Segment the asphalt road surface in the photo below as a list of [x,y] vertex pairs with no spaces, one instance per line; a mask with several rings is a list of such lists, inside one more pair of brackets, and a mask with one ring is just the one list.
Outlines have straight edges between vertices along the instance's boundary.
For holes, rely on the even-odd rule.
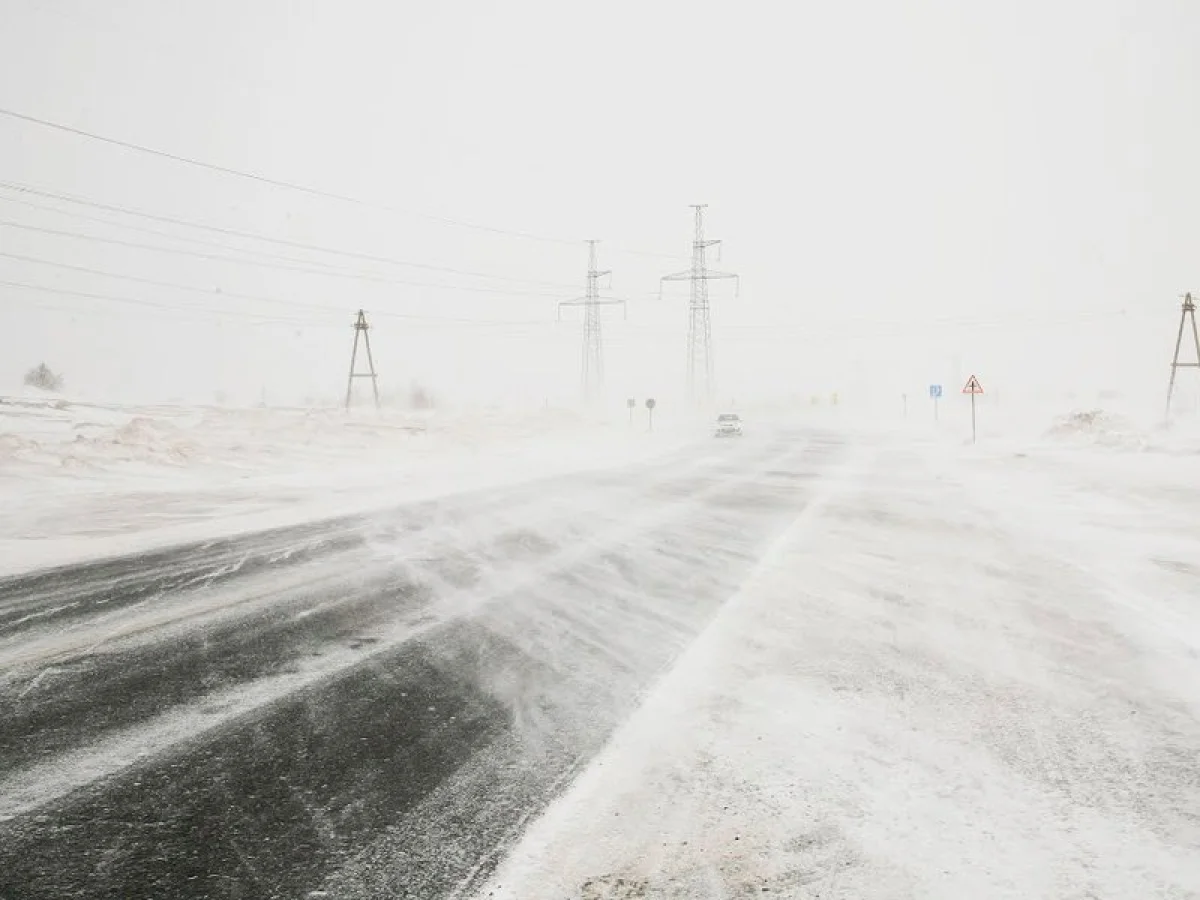
[[0,580],[0,898],[198,898],[409,897],[427,900],[461,895],[482,883],[529,820],[560,792],[745,579],[767,545],[803,510],[816,481],[845,454],[835,439],[806,431],[700,443],[674,457],[646,464],[447,497],[365,517],[345,518]]

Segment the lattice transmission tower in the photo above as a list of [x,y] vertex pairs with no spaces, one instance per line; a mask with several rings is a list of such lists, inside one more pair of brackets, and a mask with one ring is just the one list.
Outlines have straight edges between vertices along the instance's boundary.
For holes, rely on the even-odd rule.
[[692,205],[695,219],[691,268],[685,271],[664,276],[660,281],[660,298],[664,281],[689,281],[691,285],[688,322],[688,336],[687,381],[689,397],[694,402],[710,404],[715,396],[715,382],[708,281],[718,279],[735,279],[735,297],[740,290],[739,276],[733,273],[719,272],[707,268],[706,253],[708,248],[721,245],[719,240],[705,240],[703,215],[708,204]]
[[[1196,305],[1191,293],[1186,293],[1183,299],[1181,315],[1175,348],[1171,366],[1171,373],[1168,389],[1166,409],[1166,417],[1169,422],[1172,401],[1176,383],[1178,368],[1200,368],[1200,331],[1197,327],[1196,317]],[[1180,357],[1185,335],[1190,320],[1192,340],[1195,350],[1195,362],[1181,362]]]
[[560,302],[558,306],[558,317],[561,321],[562,307],[579,306],[584,307],[584,325],[581,374],[581,388],[584,400],[589,403],[598,399],[603,390],[604,376],[604,365],[600,307],[610,305],[621,305],[627,318],[627,309],[624,299],[600,299],[600,278],[611,277],[611,270],[597,270],[597,240],[589,240],[589,264],[584,297]]
[[[349,410],[352,399],[354,380],[358,378],[367,378],[371,379],[374,401],[377,410],[380,405],[377,376],[371,349],[369,332],[370,328],[363,309],[359,309],[353,326],[355,334],[351,358],[345,398],[345,408]],[[358,350],[360,338],[364,345],[367,365],[367,372],[357,372]]]

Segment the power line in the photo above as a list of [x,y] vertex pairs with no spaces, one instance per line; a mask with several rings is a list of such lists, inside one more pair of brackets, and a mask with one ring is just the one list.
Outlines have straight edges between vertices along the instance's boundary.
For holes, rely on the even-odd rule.
[[[82,307],[59,305],[51,303],[39,303],[36,308],[40,311],[62,313],[72,316],[84,315],[89,316],[111,317],[113,311],[91,307]],[[220,321],[219,317],[206,313],[203,309],[191,310],[177,310],[166,307],[153,307],[150,312],[173,312],[173,321],[206,321],[211,320]],[[308,328],[323,328],[336,327],[337,323],[330,321],[315,321],[281,318],[263,318],[259,324],[287,326],[293,328],[303,327]]]
[[[385,204],[376,203],[351,196],[216,164],[104,135],[8,109],[0,108],[0,115],[16,120],[129,150],[214,172],[313,196],[409,216],[440,224],[558,245],[575,246],[575,241],[538,235],[523,231],[498,228],[405,209]],[[673,255],[653,253],[649,251],[621,251],[640,255],[677,258]]]
[[[87,206],[107,211],[241,238],[261,241],[292,248],[343,256],[360,260],[458,275],[561,288],[569,287],[566,284],[494,274],[402,260],[389,257],[331,248],[244,231],[199,223],[76,198],[0,181],[0,188]],[[0,196],[5,202],[18,202],[35,208],[78,217],[112,226],[127,228],[164,237],[250,253],[261,253],[200,240],[97,218]],[[277,256],[273,258],[296,262],[311,262],[290,257]],[[321,262],[312,262],[318,265],[329,265]]]
[[[413,216],[431,221],[522,237],[536,238],[521,232],[513,232],[410,211],[292,182],[274,178],[213,163],[104,135],[7,109],[0,108],[0,115],[21,121],[141,153],[207,170],[309,195],[365,207]],[[561,243],[567,243],[556,239],[541,239]]]
[[273,297],[229,291],[222,288],[205,288],[123,274],[4,251],[0,251],[0,257],[86,274],[128,281],[149,286],[194,292],[213,297],[248,300],[333,313],[345,313],[340,310],[331,307],[286,300]]
[[217,316],[228,316],[284,322],[294,322],[309,321],[268,314],[262,314],[239,310],[214,309],[210,307],[202,307],[180,306],[137,298],[51,287],[5,280],[0,280],[0,286],[38,292],[154,308]]
[[[401,266],[432,268],[428,265],[379,255],[366,254],[270,236],[259,233],[203,223],[164,215],[121,205],[105,203],[75,194],[60,193],[16,182],[0,182],[0,187],[12,191],[80,205],[115,213],[143,218],[164,223],[286,246]],[[566,284],[537,280],[512,278],[488,273],[467,271],[449,267],[431,267],[437,270],[488,278],[511,280],[560,287]],[[672,258],[676,256],[645,251],[623,250],[627,254]]]
[[[361,270],[256,250],[249,250],[220,243],[109,220],[76,212],[58,209],[23,200],[0,196],[0,200],[107,226],[177,241],[239,253],[246,256],[230,257],[191,253],[201,259],[224,261],[306,273],[395,285],[513,297],[558,297],[560,292],[525,290],[514,290],[487,286],[434,283],[395,278]],[[184,253],[180,249],[125,242],[121,246],[171,253]],[[103,242],[111,240],[78,232],[67,232],[42,229],[57,235]],[[8,222],[9,226],[31,230],[37,227],[22,223]],[[266,264],[258,260],[279,261],[295,265]]]
[[[914,333],[929,334],[931,329],[946,328],[965,330],[1017,331],[1042,329],[1055,326],[1078,326],[1082,324],[1134,319],[1157,320],[1158,312],[1141,310],[1132,315],[1122,309],[1060,316],[1024,316],[1007,320],[974,320],[952,317],[944,317],[906,321],[881,321],[854,318],[841,323],[823,323],[830,326],[823,329],[796,323],[747,323],[715,325],[714,330],[724,333],[727,340],[739,343],[797,342],[798,337],[811,338],[811,342],[821,343],[844,338],[857,339],[864,338],[871,339],[904,336]],[[668,326],[640,325],[634,334],[626,336],[622,343],[631,344],[642,338],[675,334],[675,330]]]
[[[315,260],[311,261],[260,250],[251,250],[205,239],[176,234],[158,229],[135,225],[37,203],[12,197],[0,196],[0,202],[15,204],[37,210],[119,229],[185,243],[225,250],[241,254],[252,259],[279,261],[320,267],[320,273],[334,276],[340,273],[353,275],[365,272]],[[89,236],[76,232],[71,234],[84,238],[93,239]],[[166,249],[146,245],[145,249]],[[364,273],[373,277],[375,273]],[[240,256],[237,261],[243,261]]]
[[[197,258],[262,266],[260,259],[289,263],[285,266],[269,265],[270,268],[380,283],[442,290],[528,298],[561,296],[561,291],[517,290],[486,286],[423,282],[385,276],[363,270],[258,250],[247,249],[226,244],[107,219],[5,196],[0,196],[0,202],[6,202],[102,225],[201,246],[214,248],[244,255],[237,258],[196,253]],[[57,235],[108,243],[111,239],[75,232],[44,230]],[[121,246],[169,253],[183,253],[180,249],[125,242]],[[37,226],[20,223],[0,221],[12,227],[34,230]],[[554,286],[558,283],[531,281],[527,283]],[[561,288],[570,287],[564,283]]]
[[142,250],[179,255],[211,261],[225,262],[288,271],[384,284],[468,292],[499,296],[540,297],[555,296],[549,293],[530,291],[509,291],[469,285],[446,285],[411,281],[349,270],[331,271],[311,267],[318,264],[295,265],[264,262],[256,259],[159,246],[59,229],[55,229],[7,220],[0,220],[0,227],[8,227],[38,233]]
[[[20,289],[175,311],[223,316],[236,316],[264,320],[287,322],[317,323],[313,320],[233,309],[215,309],[211,307],[172,304],[118,295],[82,291],[4,280],[0,280],[0,285]],[[429,316],[380,311],[375,316],[426,323],[465,325],[481,327],[504,326],[543,326],[540,320],[485,320],[458,317]],[[193,291],[210,295],[214,293],[202,288],[166,282],[160,282],[120,275],[0,252],[1,256],[43,263],[54,266],[175,289]],[[283,300],[276,298],[221,292],[219,296],[282,304],[297,309],[339,316],[345,315],[345,311],[328,306]]]

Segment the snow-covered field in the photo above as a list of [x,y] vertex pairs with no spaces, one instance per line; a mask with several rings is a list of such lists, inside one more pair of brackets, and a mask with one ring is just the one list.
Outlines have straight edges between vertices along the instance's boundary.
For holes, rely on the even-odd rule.
[[631,428],[622,414],[611,421],[561,410],[467,412],[196,407],[115,405],[26,392],[0,396],[0,488],[5,514],[0,519],[0,575],[43,566],[287,524],[431,496],[632,461],[668,451],[695,435],[695,424],[660,421],[653,433],[647,431],[642,410]]
[[1200,898],[1200,532],[1200,457],[1187,429],[1137,434],[1110,417],[1070,415],[1041,430],[1041,438],[963,447],[962,436],[862,435],[859,451],[779,540],[755,574],[565,795],[537,820],[478,896],[495,900],[784,897],[825,898]]

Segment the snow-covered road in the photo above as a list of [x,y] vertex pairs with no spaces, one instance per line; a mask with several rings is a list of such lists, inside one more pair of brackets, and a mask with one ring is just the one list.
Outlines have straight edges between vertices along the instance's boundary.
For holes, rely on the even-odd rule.
[[1200,898],[1200,540],[1191,455],[1052,447],[975,449],[912,435],[761,426],[741,441],[700,440],[619,465],[476,488],[378,510],[0,580],[0,897],[449,897],[503,900],[784,897]]
[[478,897],[499,900],[786,897],[925,898],[1180,898],[1200,896],[1200,539],[1195,529],[1196,498],[1182,461],[1150,456],[974,453],[890,440],[865,450],[781,538],[750,579],[572,788],[536,823]]
[[464,888],[488,873],[501,851],[633,710],[640,696],[736,590],[765,548],[796,515],[846,448],[842,440],[797,429],[735,442],[698,442],[666,458],[458,494],[375,512],[0,579],[0,897],[275,897],[324,890],[337,897],[408,896],[430,900]]

